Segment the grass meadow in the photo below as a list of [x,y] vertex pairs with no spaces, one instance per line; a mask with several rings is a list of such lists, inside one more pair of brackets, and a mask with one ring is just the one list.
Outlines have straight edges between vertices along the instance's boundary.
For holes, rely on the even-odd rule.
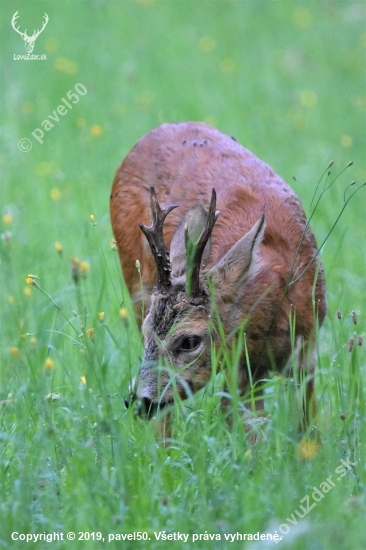
[[[363,550],[366,539],[366,359],[364,337],[366,322],[365,253],[365,187],[352,198],[328,240],[327,236],[350,194],[366,180],[365,137],[365,6],[355,1],[225,0],[83,0],[1,1],[1,150],[0,471],[0,548],[26,548],[22,535],[63,534],[63,540],[28,542],[36,548],[227,549]],[[233,136],[274,168],[298,192],[307,213],[319,178],[332,159],[331,179],[353,161],[321,198],[311,223],[319,245],[327,239],[322,254],[327,282],[328,314],[318,336],[316,389],[318,405],[317,430],[323,443],[317,447],[312,440],[299,441],[295,403],[299,389],[293,381],[277,375],[266,382],[266,422],[258,427],[258,444],[251,444],[238,416],[228,425],[220,410],[221,375],[216,376],[205,390],[172,410],[172,442],[165,447],[153,423],[139,419],[123,404],[131,374],[137,373],[142,355],[141,337],[121,274],[117,252],[110,246],[109,193],[115,170],[139,137],[160,123],[186,120],[202,120]],[[39,28],[45,12],[50,20],[35,42],[34,54],[47,56],[43,61],[18,59],[26,53],[23,39],[10,26],[17,9],[19,30]],[[241,540],[236,534],[276,533],[284,538],[279,542]],[[67,108],[58,121],[49,118],[61,103]],[[135,540],[118,540],[122,534],[135,536]],[[76,534],[74,542],[65,537],[69,532]],[[235,356],[227,368],[236,368]]]

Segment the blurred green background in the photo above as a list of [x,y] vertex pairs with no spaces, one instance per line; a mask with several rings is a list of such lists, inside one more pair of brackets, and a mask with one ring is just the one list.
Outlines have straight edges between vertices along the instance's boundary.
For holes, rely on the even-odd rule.
[[[326,237],[343,206],[345,188],[354,179],[359,186],[366,180],[365,81],[365,4],[356,1],[222,0],[63,0],[1,0],[1,229],[0,400],[16,399],[1,417],[1,436],[6,441],[1,482],[3,526],[30,529],[36,521],[42,530],[61,527],[97,528],[99,520],[108,526],[112,518],[129,517],[128,529],[142,527],[133,523],[140,510],[144,510],[147,525],[162,528],[167,517],[161,498],[177,489],[175,476],[186,457],[177,456],[178,470],[165,474],[165,449],[157,450],[145,427],[139,433],[122,405],[131,371],[138,368],[142,346],[135,325],[119,318],[120,307],[130,309],[116,253],[110,250],[109,194],[114,172],[139,137],[163,122],[202,120],[229,134],[274,168],[296,190],[308,212],[317,181],[332,159],[332,178],[350,162],[354,162],[324,195],[311,221],[319,245]],[[366,306],[365,187],[351,201],[323,250],[330,312],[321,333],[320,344],[324,369],[332,368],[346,350],[347,339],[354,329],[363,334]],[[216,483],[230,484],[232,498],[252,499],[242,506],[254,529],[265,528],[266,518],[287,516],[311,485],[325,477],[320,458],[317,472],[299,469],[297,459],[284,451],[277,467],[284,470],[273,483],[268,462],[263,461],[257,477],[243,467],[241,484],[218,469]],[[342,489],[328,501],[317,532],[319,537],[328,507],[335,548],[352,522],[353,513],[346,515]],[[80,82],[88,92],[45,134],[41,145],[32,135]],[[20,31],[39,29],[45,12],[50,20],[36,41],[33,54],[48,56],[43,62],[13,59],[26,53],[23,40],[9,24],[17,9]],[[114,460],[100,442],[100,470],[89,443],[99,425],[101,443],[114,433],[116,449],[125,457],[124,468],[108,473]],[[183,498],[173,509],[171,522],[180,528],[185,507],[193,513],[203,495]],[[69,261],[75,257],[84,263],[86,278],[74,286]],[[156,460],[156,499],[152,498],[143,475]],[[331,425],[345,403],[333,408],[326,400],[322,426]],[[190,437],[193,464],[203,464],[199,454],[208,444]],[[27,274],[36,274],[38,283],[62,309],[63,315],[43,293],[26,283]],[[343,312],[346,328],[338,341],[334,327],[336,309]],[[137,495],[125,509],[120,508],[118,486]],[[64,489],[67,493],[61,520],[51,504]],[[64,409],[48,409],[43,397],[56,392]],[[221,513],[219,500],[214,511],[205,507],[204,529]],[[334,471],[334,442],[328,433],[329,461],[326,472]],[[24,153],[17,145],[25,137],[33,147]],[[356,525],[349,540],[364,540]],[[356,310],[359,324],[354,327],[348,313]],[[227,517],[235,507],[235,500],[227,502]],[[359,347],[359,364],[364,366],[364,348]],[[287,467],[295,469],[295,478],[286,477]],[[84,375],[91,393],[84,392]],[[90,214],[95,215],[96,225],[90,223]],[[239,527],[234,517],[230,528]],[[242,490],[250,483],[252,493]],[[262,500],[253,505],[262,490]],[[105,312],[104,325],[98,314]],[[101,403],[91,397],[102,395]],[[187,465],[187,479],[193,479]]]

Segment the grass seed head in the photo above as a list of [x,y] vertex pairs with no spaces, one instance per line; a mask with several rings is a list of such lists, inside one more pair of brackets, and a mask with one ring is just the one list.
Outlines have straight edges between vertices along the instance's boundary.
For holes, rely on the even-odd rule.
[[354,347],[354,338],[351,337],[348,342],[347,348],[349,352],[353,352],[352,351]]
[[79,282],[80,276],[80,262],[78,258],[73,257],[71,260],[71,275],[73,280],[76,284]]
[[77,283],[79,282],[80,278],[86,278],[87,272],[88,272],[90,267],[88,262],[84,261],[81,261],[77,258],[73,257],[71,260],[71,272],[72,278],[76,284]]
[[10,242],[12,235],[11,231],[3,231],[5,232],[1,233],[1,239],[4,243],[4,244],[8,246]]

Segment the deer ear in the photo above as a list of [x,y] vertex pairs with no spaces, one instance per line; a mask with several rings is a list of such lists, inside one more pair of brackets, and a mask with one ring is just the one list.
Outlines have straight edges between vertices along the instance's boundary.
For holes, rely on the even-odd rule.
[[[205,226],[207,218],[207,214],[202,205],[198,204],[189,209],[182,219],[173,236],[170,249],[170,257],[172,272],[172,278],[177,278],[185,274],[187,270],[187,261],[185,237],[185,232],[187,227],[190,242],[195,243],[197,242]],[[210,254],[210,238],[204,250],[202,260],[202,264],[205,264]]]
[[253,227],[238,241],[234,245],[216,265],[209,270],[209,276],[215,285],[226,294],[232,295],[245,276],[249,275],[259,265],[258,250],[263,238],[265,227],[265,218],[263,214]]

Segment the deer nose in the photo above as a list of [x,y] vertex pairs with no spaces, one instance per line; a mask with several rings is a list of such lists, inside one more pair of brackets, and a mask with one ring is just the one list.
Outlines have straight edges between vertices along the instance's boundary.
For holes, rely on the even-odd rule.
[[138,401],[136,408],[136,412],[138,416],[142,417],[149,418],[157,411],[158,405],[151,400],[151,399],[147,397],[142,397],[140,400],[135,393],[129,397],[124,399],[124,402],[127,409],[135,402]]
[[146,397],[143,397],[140,401],[139,405],[138,412],[139,415],[147,418],[151,418],[157,411],[159,407],[157,403],[153,402],[150,398]]
[[137,400],[137,395],[135,394],[130,395],[129,397],[124,399],[124,403],[127,409]]

